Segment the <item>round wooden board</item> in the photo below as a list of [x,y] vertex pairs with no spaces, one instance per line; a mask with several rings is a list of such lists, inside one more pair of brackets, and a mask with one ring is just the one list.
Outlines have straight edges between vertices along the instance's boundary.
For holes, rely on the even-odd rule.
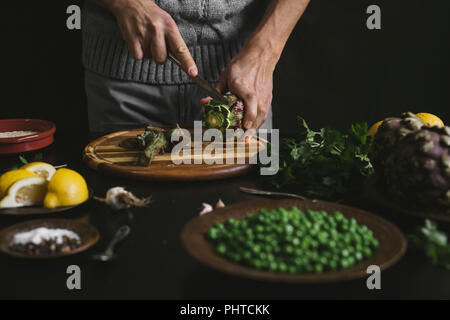
[[[84,251],[88,249],[98,242],[99,238],[99,232],[95,227],[89,224],[69,219],[40,219],[36,220],[31,220],[16,224],[0,231],[0,251],[4,253],[15,257],[24,258],[40,259],[41,258],[53,258],[71,255]],[[66,229],[74,232],[79,235],[82,241],[81,246],[66,253],[62,252],[51,254],[29,255],[9,249],[9,245],[13,239],[16,233],[28,231],[39,227],[58,228]]]
[[[137,165],[138,158],[142,155],[143,151],[126,149],[118,145],[120,142],[126,139],[133,138],[144,132],[144,129],[133,129],[135,130],[121,131],[106,135],[93,141],[86,146],[83,153],[83,160],[87,165],[93,169],[103,173],[129,178],[141,180],[191,181],[198,180],[213,180],[241,175],[251,171],[253,167],[248,161],[250,155],[248,145],[244,153],[231,155],[235,159],[234,164],[192,164],[181,164],[177,165],[172,162],[169,154],[165,154],[157,155],[149,166]],[[258,148],[265,147],[265,143],[253,138],[251,143],[256,143]],[[236,164],[236,157],[245,158],[245,164]]]
[[[316,283],[333,282],[367,277],[367,267],[371,265],[378,265],[382,271],[394,264],[406,253],[407,243],[406,239],[398,228],[383,218],[359,209],[339,204],[320,201],[315,202],[296,200],[259,200],[239,203],[221,209],[217,209],[211,213],[194,218],[186,224],[181,233],[181,240],[185,248],[194,258],[216,269],[235,275],[260,280],[279,282],[306,283]],[[242,219],[249,214],[255,214],[261,208],[272,209],[281,207],[288,208],[295,205],[301,210],[309,209],[318,210],[324,210],[330,213],[340,211],[348,218],[355,218],[358,223],[367,225],[373,232],[380,245],[378,250],[374,253],[370,259],[363,261],[351,268],[335,272],[326,272],[319,274],[298,274],[294,275],[255,270],[248,267],[230,262],[217,254],[212,243],[205,239],[205,232],[216,222],[223,222],[229,218]]]

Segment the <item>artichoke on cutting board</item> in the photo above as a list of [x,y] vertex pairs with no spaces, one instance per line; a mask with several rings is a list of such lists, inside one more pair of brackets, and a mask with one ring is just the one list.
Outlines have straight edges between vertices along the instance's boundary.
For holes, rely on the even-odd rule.
[[159,154],[171,151],[173,147],[173,143],[171,141],[171,137],[174,131],[180,129],[178,126],[176,128],[168,129],[152,126],[150,125],[146,127],[145,132],[141,134],[136,137],[137,144],[144,152],[143,156],[139,157],[139,164],[144,165],[150,165],[155,156]]

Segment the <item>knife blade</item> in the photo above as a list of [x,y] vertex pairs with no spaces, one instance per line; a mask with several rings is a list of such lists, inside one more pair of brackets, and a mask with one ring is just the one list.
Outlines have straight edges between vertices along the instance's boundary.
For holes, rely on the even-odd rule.
[[[213,87],[203,78],[199,75],[195,76],[197,77],[192,78],[195,83],[209,95],[209,96],[223,104],[229,105],[229,101]],[[168,55],[168,59],[175,63],[176,64],[181,68],[181,64],[179,60],[171,53],[169,51]]]

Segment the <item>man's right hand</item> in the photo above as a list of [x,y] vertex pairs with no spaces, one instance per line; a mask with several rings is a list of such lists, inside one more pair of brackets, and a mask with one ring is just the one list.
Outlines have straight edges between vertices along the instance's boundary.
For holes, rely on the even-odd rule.
[[179,59],[185,72],[191,77],[197,76],[198,70],[196,65],[178,29],[176,23],[170,15],[150,0],[96,0],[101,4],[106,7],[115,15],[124,40],[127,42],[130,53],[136,60],[140,60],[144,58],[149,58],[162,65],[167,59],[168,49]]

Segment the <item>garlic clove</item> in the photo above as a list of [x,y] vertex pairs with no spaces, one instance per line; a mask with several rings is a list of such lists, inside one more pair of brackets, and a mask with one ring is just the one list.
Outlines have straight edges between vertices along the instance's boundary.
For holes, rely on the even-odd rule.
[[199,214],[200,216],[208,213],[213,211],[214,210],[212,206],[210,204],[206,203],[202,203],[202,209]]
[[222,200],[220,199],[219,199],[215,206],[216,210],[218,208],[224,208],[226,206]]

